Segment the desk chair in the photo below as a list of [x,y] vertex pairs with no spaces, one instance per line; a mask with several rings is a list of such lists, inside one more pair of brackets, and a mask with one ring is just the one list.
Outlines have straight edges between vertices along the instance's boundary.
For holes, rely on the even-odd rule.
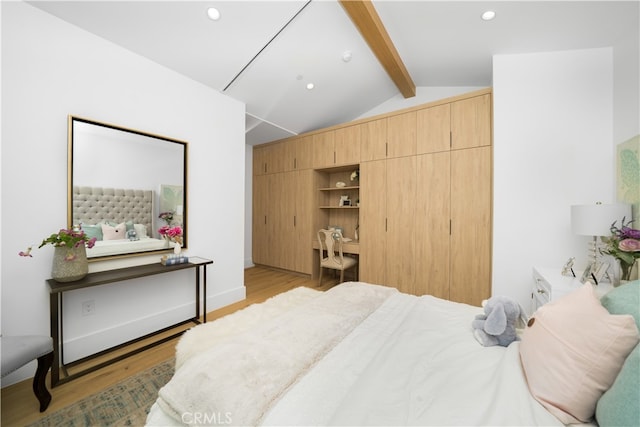
[[33,381],[33,391],[40,403],[40,412],[44,412],[47,408],[52,398],[46,387],[45,380],[47,373],[52,365],[53,359],[53,342],[51,337],[45,336],[0,336],[1,358],[1,376],[4,377],[30,362],[37,359],[38,363],[36,372]]
[[[320,261],[319,286],[322,282],[323,268],[327,268],[340,271],[340,283],[344,282],[344,271],[350,268],[357,266],[357,261],[353,258],[343,256],[343,238],[342,233],[338,230],[332,230],[320,229],[317,234],[320,250],[319,249]],[[325,248],[327,252],[327,257],[323,256]]]

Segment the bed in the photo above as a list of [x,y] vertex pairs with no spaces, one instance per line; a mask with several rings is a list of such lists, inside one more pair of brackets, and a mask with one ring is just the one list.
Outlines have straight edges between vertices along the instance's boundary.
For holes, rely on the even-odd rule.
[[[504,347],[483,347],[473,337],[471,322],[483,309],[427,296],[410,296],[388,287],[350,281],[323,292],[300,287],[212,322],[194,327],[183,335],[176,348],[176,373],[161,390],[147,418],[147,426],[220,425],[259,425],[284,426],[329,425],[554,425],[590,423],[597,407],[600,424],[619,424],[621,411],[628,417],[638,417],[637,401],[620,409],[622,395],[632,399],[638,394],[638,312],[640,282],[616,289],[599,301],[590,285],[540,308],[522,334],[522,339]],[[569,373],[553,371],[560,365],[569,368]],[[567,322],[566,315],[580,322]],[[576,333],[576,326],[589,333]],[[637,412],[628,414],[630,406]]]
[[[95,247],[86,250],[88,258],[160,250],[171,247],[174,243],[154,236],[154,192],[150,190],[124,189],[81,186],[73,186],[73,224],[80,224],[89,237],[97,237]],[[135,236],[131,234],[131,230],[135,231]]]

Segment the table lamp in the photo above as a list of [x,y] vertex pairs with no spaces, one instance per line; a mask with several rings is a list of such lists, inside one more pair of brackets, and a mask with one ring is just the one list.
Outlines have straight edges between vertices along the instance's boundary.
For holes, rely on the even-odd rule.
[[631,218],[631,206],[626,204],[603,204],[599,202],[598,203],[589,205],[575,205],[571,206],[571,223],[573,233],[579,235],[593,236],[593,240],[589,244],[589,263],[588,268],[592,274],[598,271],[601,266],[598,255],[604,243],[598,241],[598,237],[609,236],[611,233],[610,229],[612,224],[617,221],[622,221],[623,217]]

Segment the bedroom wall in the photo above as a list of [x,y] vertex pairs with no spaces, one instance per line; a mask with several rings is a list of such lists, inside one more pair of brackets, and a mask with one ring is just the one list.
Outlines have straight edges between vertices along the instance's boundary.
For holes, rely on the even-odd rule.
[[533,54],[495,55],[493,63],[494,93],[494,188],[493,295],[508,295],[516,299],[529,310],[533,266],[560,268],[569,257],[575,256],[577,269],[583,269],[586,263],[588,237],[572,235],[569,208],[573,204],[615,203],[614,143],[613,138],[613,48],[595,49]]
[[[244,105],[200,84],[62,21],[23,2],[2,2],[2,161],[1,331],[4,335],[23,334],[49,334],[49,296],[45,280],[49,278],[53,253],[52,246],[34,250],[33,258],[18,257],[18,252],[66,225],[66,186],[67,114],[73,114],[189,141],[189,254],[212,258],[215,262],[208,270],[208,310],[243,299],[245,295],[243,272],[245,151],[244,136]],[[75,358],[103,346],[193,315],[194,271],[172,273],[69,293],[65,301],[65,349]],[[90,264],[90,270],[95,271],[137,264],[159,262],[158,255]],[[31,364],[1,381],[4,386],[33,375],[36,364]],[[81,302],[95,300],[95,315],[81,317]],[[123,175],[127,170],[114,166]]]

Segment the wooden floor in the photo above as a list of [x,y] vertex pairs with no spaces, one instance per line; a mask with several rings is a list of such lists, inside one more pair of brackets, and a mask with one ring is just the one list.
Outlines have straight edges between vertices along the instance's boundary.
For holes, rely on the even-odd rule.
[[[31,387],[32,381],[28,380],[3,388],[1,392],[1,423],[4,427],[25,425],[69,405],[78,400],[107,388],[127,377],[158,364],[174,356],[175,346],[179,337],[172,340],[59,386],[51,390],[52,401],[47,411],[42,414],[39,411],[39,405]],[[297,275],[261,267],[256,267],[245,270],[245,283],[247,299],[207,314],[208,321],[227,315],[254,303],[262,302],[272,296],[300,286],[305,286],[320,290],[325,290],[335,285],[338,281],[331,276],[323,278],[322,287],[318,287],[318,282],[305,276]],[[47,388],[51,382],[47,377]],[[130,349],[123,348],[124,353]]]

